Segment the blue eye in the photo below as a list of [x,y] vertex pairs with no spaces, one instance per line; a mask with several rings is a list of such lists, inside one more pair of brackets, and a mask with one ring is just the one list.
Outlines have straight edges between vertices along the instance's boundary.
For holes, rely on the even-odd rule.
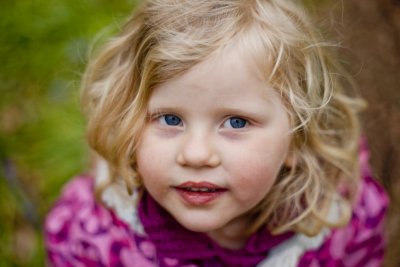
[[230,118],[224,122],[224,127],[229,128],[243,128],[247,125],[248,121],[239,117],[232,117]]
[[167,125],[172,126],[176,126],[180,125],[182,121],[178,116],[170,114],[168,114],[160,116],[161,123]]

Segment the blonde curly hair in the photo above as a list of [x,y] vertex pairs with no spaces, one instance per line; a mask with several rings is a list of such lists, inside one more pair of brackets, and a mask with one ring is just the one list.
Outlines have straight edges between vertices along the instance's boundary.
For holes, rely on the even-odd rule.
[[[321,36],[316,32],[304,11],[291,0],[150,0],[142,3],[128,20],[119,35],[109,41],[89,64],[83,79],[82,104],[88,119],[87,138],[92,149],[106,161],[111,171],[107,183],[112,183],[122,178],[130,192],[142,187],[136,164],[135,153],[146,120],[147,104],[153,89],[158,85],[182,74],[214,52],[224,47],[235,37],[254,59],[259,73],[267,83],[280,93],[288,112],[292,128],[291,157],[293,161],[290,168],[283,167],[275,184],[264,200],[248,213],[254,220],[247,234],[252,233],[264,225],[276,233],[292,230],[315,236],[324,227],[337,227],[349,221],[351,200],[358,177],[358,157],[359,125],[357,116],[362,100],[345,95],[344,88],[346,79],[341,68],[333,58],[332,53],[334,47],[322,41]],[[331,209],[336,209],[336,217],[328,216]],[[98,187],[98,193],[104,188],[104,184]]]

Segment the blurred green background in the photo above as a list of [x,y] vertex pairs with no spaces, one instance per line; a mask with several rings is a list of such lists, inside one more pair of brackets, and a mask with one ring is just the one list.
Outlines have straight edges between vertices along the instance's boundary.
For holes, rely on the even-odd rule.
[[[84,120],[80,114],[79,93],[79,82],[93,41],[98,35],[107,36],[118,29],[135,4],[133,0],[116,1],[100,0],[20,0],[16,1],[2,1],[0,9],[0,156],[1,163],[0,182],[0,242],[3,246],[0,250],[0,266],[43,266],[45,260],[41,232],[41,226],[45,213],[55,200],[63,184],[72,176],[85,170],[87,163],[87,152],[84,140]],[[107,26],[108,31],[102,30]]]

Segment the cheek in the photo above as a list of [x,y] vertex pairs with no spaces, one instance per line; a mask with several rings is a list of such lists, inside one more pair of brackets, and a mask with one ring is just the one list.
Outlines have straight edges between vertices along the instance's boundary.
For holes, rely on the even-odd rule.
[[163,170],[160,165],[155,162],[154,154],[147,149],[140,152],[137,157],[138,171],[141,177],[143,184],[144,188],[154,197],[161,195],[164,190],[165,190],[163,186],[166,183],[163,183],[163,175],[162,177]]
[[267,161],[263,161],[259,159],[255,160],[247,164],[243,164],[242,166],[238,168],[237,172],[241,178],[238,181],[238,188],[251,188],[255,191],[268,191],[271,186],[275,181],[280,168],[280,164],[270,164],[269,165]]
[[[237,175],[236,186],[239,194],[243,195],[243,200],[247,197],[251,198],[252,194],[258,198],[263,198],[269,191],[276,180],[281,168],[282,168],[287,153],[285,145],[283,149],[259,151],[255,148],[251,151],[254,153],[240,153],[236,158],[233,172]],[[244,188],[248,188],[248,190],[243,190]]]
[[145,185],[150,182],[152,182],[158,177],[162,167],[162,160],[158,157],[159,153],[156,145],[145,138],[139,143],[139,145],[136,154],[138,170],[142,178]]
[[140,173],[145,188],[154,196],[162,195],[169,186],[169,175],[175,156],[174,158],[173,142],[165,142],[165,140],[161,140],[155,136],[151,129],[147,129],[142,136],[142,138],[139,143],[136,152],[136,156],[139,175]]

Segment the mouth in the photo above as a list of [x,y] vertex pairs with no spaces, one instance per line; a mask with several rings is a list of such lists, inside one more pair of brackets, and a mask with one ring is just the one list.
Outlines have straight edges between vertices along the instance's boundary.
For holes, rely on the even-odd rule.
[[191,192],[212,192],[222,191],[227,190],[214,184],[207,182],[198,182],[200,183],[192,182],[186,182],[182,184],[177,186],[176,188],[179,189]]
[[219,189],[202,188],[188,187],[180,187],[177,189],[184,190],[190,192],[202,192],[200,193],[207,192],[215,192],[219,190]]
[[198,183],[192,182],[186,182],[179,185],[174,188],[185,202],[188,204],[198,206],[207,204],[215,200],[220,197],[223,193],[227,191],[227,189],[208,182],[202,182]]

